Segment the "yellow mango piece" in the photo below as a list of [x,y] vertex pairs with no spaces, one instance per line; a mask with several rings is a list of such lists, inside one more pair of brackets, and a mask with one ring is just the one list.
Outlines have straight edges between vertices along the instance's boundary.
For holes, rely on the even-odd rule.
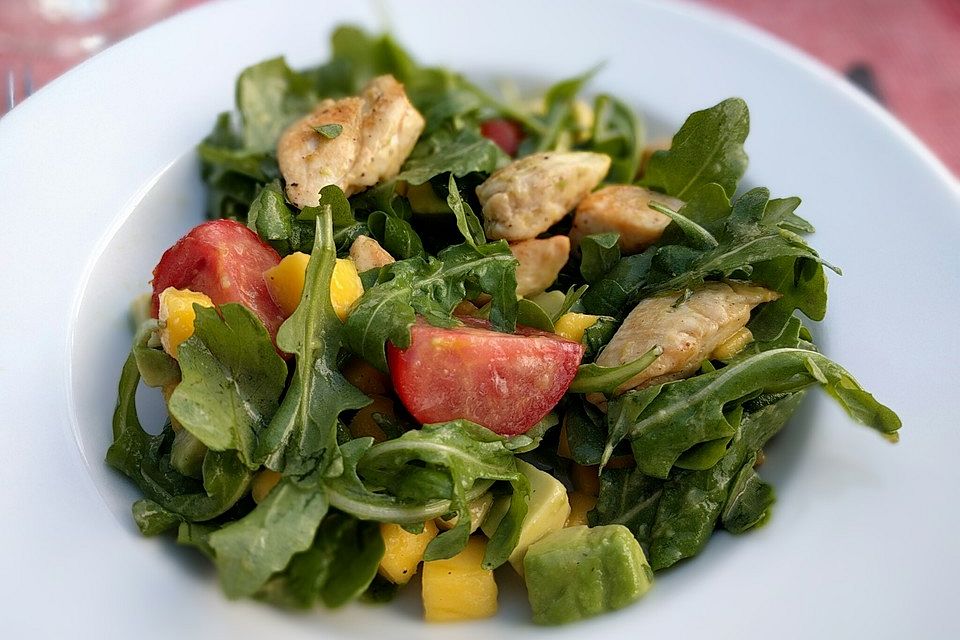
[[[474,533],[480,526],[490,511],[494,503],[494,499],[491,493],[485,493],[467,504],[470,517],[471,525],[470,533]],[[435,521],[439,529],[447,530],[451,529],[459,523],[459,513],[448,520],[437,518]]]
[[385,552],[379,567],[379,573],[388,580],[399,585],[406,584],[416,572],[419,564],[423,559],[424,553],[427,546],[436,536],[438,531],[436,526],[432,520],[425,523],[422,533],[413,534],[403,529],[400,525],[389,523],[381,523],[380,528],[385,547]]
[[566,522],[565,527],[584,525],[588,525],[587,513],[595,507],[597,502],[597,497],[575,491],[568,494],[571,510]]
[[[310,255],[300,252],[296,252],[284,257],[278,265],[267,270],[264,274],[270,293],[285,315],[289,316],[295,311],[301,299],[305,282],[305,274]],[[350,307],[363,293],[363,286],[353,262],[349,259],[336,259],[330,285],[331,304],[341,321],[345,320]]]
[[387,441],[387,436],[374,418],[374,414],[383,414],[391,417],[395,416],[394,401],[387,397],[379,395],[372,395],[373,402],[357,411],[347,427],[354,438],[371,437],[377,442]]
[[579,343],[582,339],[585,331],[596,323],[600,317],[593,315],[569,312],[561,316],[554,325],[554,330],[557,335]]
[[268,469],[263,469],[254,476],[251,483],[251,494],[254,501],[258,504],[263,501],[272,490],[279,482],[281,478],[281,473]]
[[600,486],[597,465],[586,466],[575,463],[571,464],[571,479],[575,489],[587,495],[598,496]]
[[270,292],[274,300],[286,316],[291,315],[299,304],[305,283],[305,274],[310,256],[302,252],[295,252],[283,258],[280,263],[264,272],[264,277]]
[[723,361],[731,359],[753,341],[753,334],[747,327],[743,327],[715,348],[709,357],[715,359]]
[[368,396],[379,395],[386,395],[392,392],[392,384],[389,376],[381,372],[361,358],[353,357],[343,366],[341,373],[351,384]]
[[422,596],[426,622],[448,622],[486,618],[496,614],[498,591],[493,571],[481,568],[487,542],[481,537],[472,536],[463,551],[449,559],[424,562],[422,585]]
[[164,351],[176,359],[178,350],[180,344],[194,334],[195,311],[193,305],[198,304],[204,307],[214,307],[213,302],[207,295],[187,289],[181,290],[170,287],[160,293],[158,318],[160,325],[160,338]]

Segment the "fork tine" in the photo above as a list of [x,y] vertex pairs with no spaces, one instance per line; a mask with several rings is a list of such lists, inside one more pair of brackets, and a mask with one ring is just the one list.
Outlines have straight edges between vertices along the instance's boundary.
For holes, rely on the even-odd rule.
[[32,95],[34,89],[33,85],[32,70],[29,64],[25,63],[23,67],[22,86],[23,95],[21,99],[25,99],[31,95]]
[[15,77],[12,69],[6,69],[5,72],[3,81],[6,89],[6,97],[4,105],[4,113],[8,112],[13,109],[16,100],[15,87]]

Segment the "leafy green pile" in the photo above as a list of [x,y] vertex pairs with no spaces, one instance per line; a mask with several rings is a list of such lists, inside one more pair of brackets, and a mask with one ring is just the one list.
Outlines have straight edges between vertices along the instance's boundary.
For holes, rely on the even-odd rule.
[[[486,549],[485,566],[503,565],[517,543],[530,489],[516,465],[517,455],[566,479],[571,462],[557,456],[556,417],[523,436],[507,440],[464,420],[435,425],[383,424],[392,440],[353,439],[345,425],[352,413],[371,402],[339,372],[345,355],[353,353],[386,372],[385,344],[406,345],[417,314],[435,324],[453,325],[452,310],[464,299],[478,303],[498,330],[512,331],[517,322],[549,330],[568,309],[602,316],[583,338],[588,351],[581,373],[555,413],[563,414],[572,463],[601,468],[599,498],[590,522],[628,525],[658,570],[699,552],[717,526],[738,534],[766,521],[775,493],[754,470],[763,445],[784,425],[809,387],[819,385],[856,420],[892,437],[901,424],[842,368],[819,353],[795,312],[819,321],[826,311],[826,263],[803,239],[813,228],[796,214],[799,198],[772,199],[763,187],[736,194],[748,161],[742,147],[750,126],[746,104],[735,98],[690,116],[667,151],[655,152],[644,170],[642,184],[687,202],[679,211],[659,209],[673,220],[660,241],[639,255],[620,256],[616,234],[589,235],[561,274],[558,291],[535,300],[516,300],[515,260],[506,244],[484,238],[473,188],[510,159],[479,132],[482,121],[508,117],[523,128],[521,152],[576,148],[608,153],[613,159],[607,183],[633,183],[640,167],[644,131],[632,110],[608,94],[596,96],[589,124],[578,117],[576,99],[591,73],[561,82],[548,89],[538,111],[504,104],[450,70],[420,67],[391,39],[344,26],[333,34],[333,57],[327,64],[297,73],[278,57],[247,68],[237,81],[237,114],[223,113],[198,149],[209,194],[208,215],[243,221],[283,255],[299,250],[312,253],[300,306],[280,328],[276,344],[294,357],[288,364],[278,355],[263,324],[242,305],[197,310],[194,334],[180,346],[178,363],[157,347],[155,320],[141,326],[122,372],[108,463],[133,480],[145,496],[132,507],[137,525],[146,536],[176,529],[178,539],[212,558],[228,597],[252,596],[291,607],[337,606],[363,595],[378,600],[391,589],[376,573],[385,548],[376,522],[397,523],[414,530],[433,518],[466,512],[468,502],[490,490],[511,495],[509,510]],[[373,75],[394,74],[428,122],[398,178],[347,199],[336,186],[323,189],[319,206],[298,210],[286,201],[274,151],[282,129],[323,98],[356,94]],[[613,396],[613,390],[649,364],[660,351],[614,369],[591,363],[637,301],[670,290],[680,297],[706,280],[747,279],[781,293],[781,298],[758,309],[748,325],[757,340],[728,362],[705,361],[698,376]],[[362,275],[366,291],[342,324],[329,303],[333,265],[360,233],[374,237],[399,261]],[[169,390],[169,421],[158,436],[145,432],[137,416],[135,396],[139,382]],[[469,537],[469,517],[434,539],[426,559],[451,558]],[[265,468],[281,473],[279,485],[257,505],[249,495],[254,475]],[[585,399],[588,393],[607,393],[606,415]],[[605,467],[613,456],[632,455],[635,467]]]

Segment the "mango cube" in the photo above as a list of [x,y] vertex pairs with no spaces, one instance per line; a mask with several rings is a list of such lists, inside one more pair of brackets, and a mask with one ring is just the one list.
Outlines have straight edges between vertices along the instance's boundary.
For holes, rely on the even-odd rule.
[[486,544],[482,537],[472,536],[463,550],[452,558],[423,563],[422,594],[425,618],[429,622],[450,622],[486,618],[496,614],[498,591],[493,572],[482,567]]
[[[301,252],[296,252],[284,257],[278,265],[267,270],[264,274],[270,293],[285,315],[292,315],[300,303],[305,283],[306,269],[311,256]],[[330,285],[331,303],[337,315],[342,321],[346,319],[350,306],[363,294],[363,286],[353,262],[349,259],[336,259]]]
[[198,304],[204,307],[214,307],[213,302],[207,295],[187,289],[181,290],[170,287],[161,292],[159,299],[159,310],[158,317],[160,324],[160,339],[164,350],[173,358],[177,358],[179,345],[193,335],[195,316],[194,304]]
[[286,316],[290,316],[299,304],[305,283],[305,274],[310,256],[302,252],[295,252],[283,258],[277,266],[271,268],[263,273],[269,290],[274,300]]
[[391,417],[395,416],[395,408],[393,400],[387,397],[374,394],[372,398],[373,402],[358,410],[350,422],[348,427],[353,438],[372,437],[375,442],[382,442],[388,439],[383,430],[375,420],[374,415],[379,414]]
[[258,504],[263,501],[280,481],[282,477],[280,473],[269,469],[263,469],[254,476],[251,483],[251,495],[254,501]]
[[571,510],[566,522],[565,527],[584,525],[588,525],[587,513],[593,509],[597,503],[597,497],[585,494],[578,491],[568,493],[568,497]]
[[585,331],[597,322],[599,316],[570,312],[561,316],[556,322],[554,326],[554,330],[557,335],[576,342],[581,342]]
[[385,552],[379,567],[379,573],[388,580],[399,585],[406,584],[416,572],[419,564],[423,559],[424,553],[427,546],[436,536],[438,531],[436,526],[432,520],[425,523],[422,533],[416,534],[410,533],[397,524],[387,523],[381,523],[380,528],[385,547]]

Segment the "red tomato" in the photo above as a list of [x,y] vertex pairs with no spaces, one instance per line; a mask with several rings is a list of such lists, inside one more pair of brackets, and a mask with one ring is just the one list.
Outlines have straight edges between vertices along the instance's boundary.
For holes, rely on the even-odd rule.
[[463,317],[464,326],[449,328],[433,327],[420,318],[412,327],[410,347],[401,350],[388,343],[388,361],[396,393],[410,413],[420,422],[426,424],[463,418],[480,424],[501,435],[514,435],[524,433],[542,419],[559,401],[576,375],[583,353],[582,345],[552,334],[519,326],[516,335],[492,331],[488,321]]
[[524,136],[521,126],[516,121],[499,118],[495,118],[483,122],[480,127],[481,135],[496,143],[504,152],[511,156],[515,155]]
[[157,318],[159,307],[159,294],[168,287],[185,288],[204,293],[216,304],[241,303],[257,315],[274,338],[280,325],[285,319],[283,313],[270,294],[263,273],[280,262],[279,254],[243,224],[229,220],[222,219],[203,223],[197,226],[164,253],[153,272],[152,315]]

